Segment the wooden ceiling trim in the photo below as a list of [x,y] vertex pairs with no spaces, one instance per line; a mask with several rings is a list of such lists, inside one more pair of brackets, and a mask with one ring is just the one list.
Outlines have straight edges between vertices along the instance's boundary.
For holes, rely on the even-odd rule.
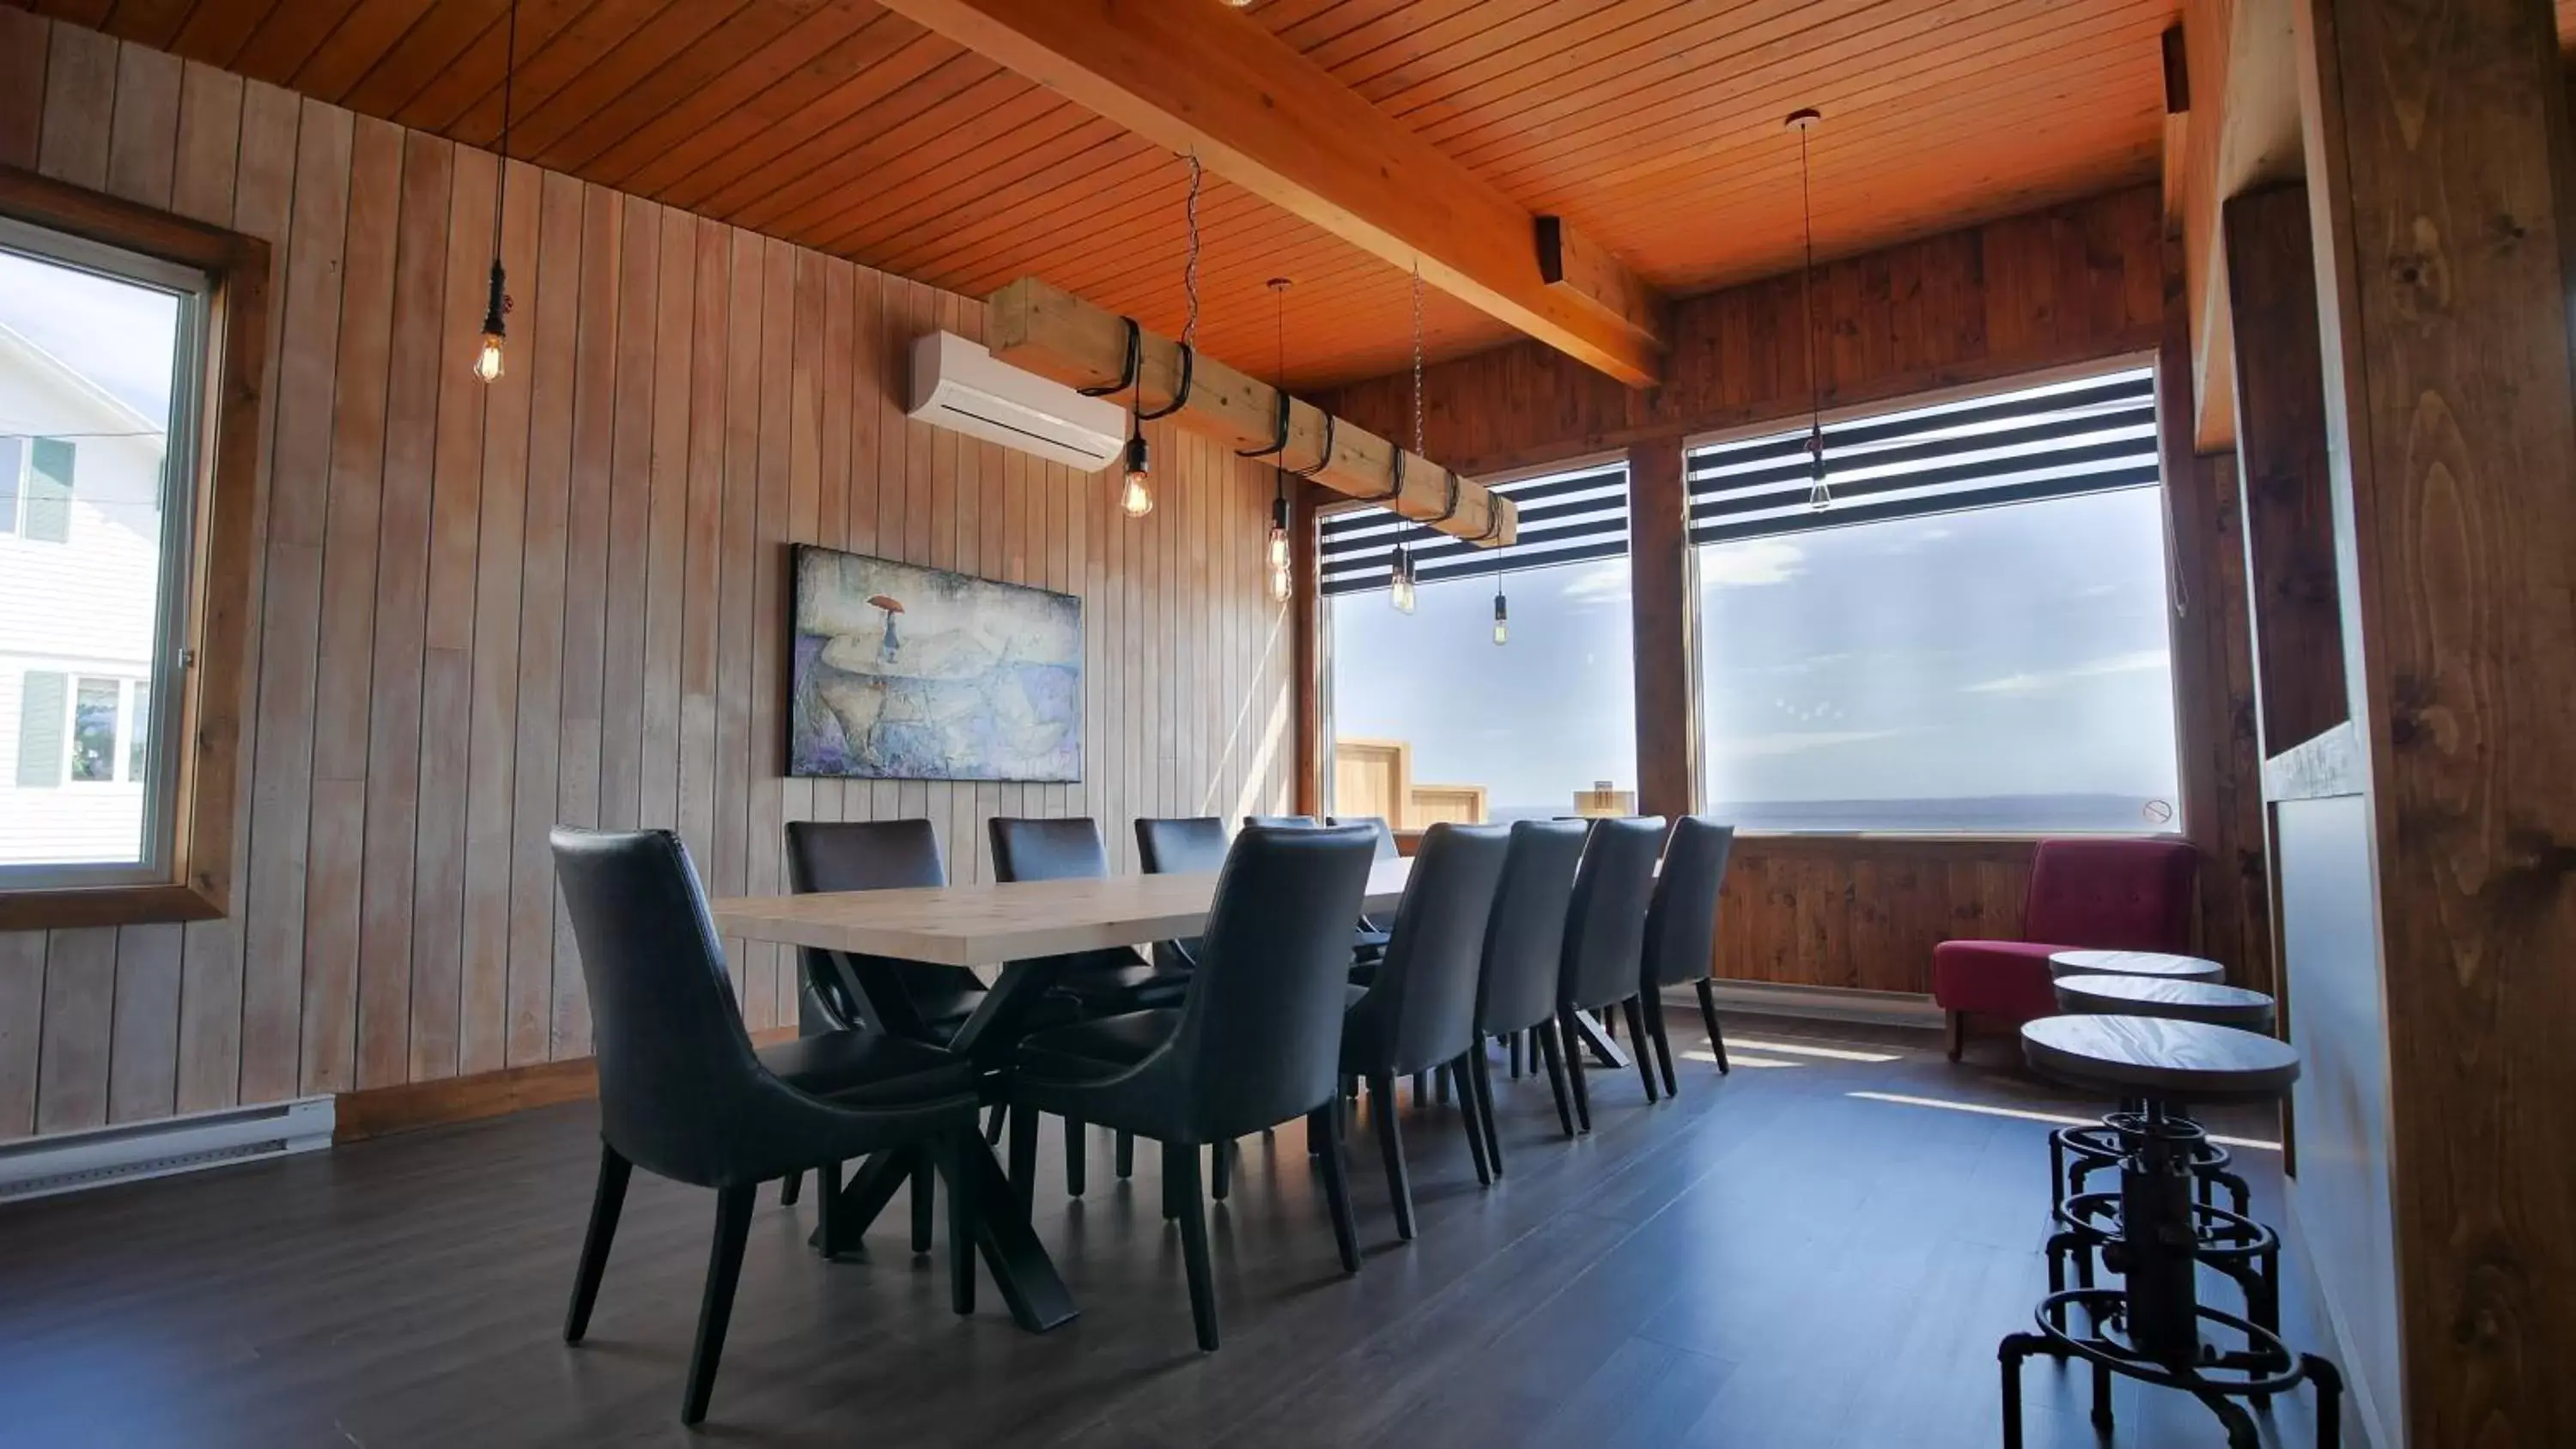
[[[270,11],[246,40],[238,56],[240,70],[249,75],[283,85],[289,83],[296,72],[354,7],[357,0],[292,0]],[[47,6],[49,13],[64,14],[64,7]]]
[[378,57],[341,100],[348,108],[373,116],[393,115],[418,96],[432,80],[457,64],[486,29],[506,17],[508,0],[447,0],[422,16],[420,22]]
[[676,111],[690,109],[710,91],[729,92],[739,77],[758,76],[754,61],[792,35],[817,49],[830,45],[866,17],[852,18],[850,6],[805,12],[755,3],[643,74],[610,101],[592,108],[543,151],[553,165],[583,175],[603,152]]
[[1653,343],[1534,282],[1531,215],[1386,117],[1253,23],[1219,7],[1178,6],[1107,13],[1105,0],[892,0],[891,7],[1037,78],[1171,149],[1200,151],[1218,172],[1394,261],[1418,264],[1433,283],[1633,386],[1651,381],[1659,369]]
[[254,29],[281,0],[197,0],[170,46],[177,53],[204,58],[209,63],[228,69],[237,69],[234,60]]
[[[2118,105],[2131,119],[2160,109],[2150,89],[2137,89],[2129,103],[2118,102],[2122,78],[2135,79],[2136,60],[2121,53],[2078,53],[2056,59],[2045,33],[2016,41],[1988,36],[1982,48],[2021,66],[2028,84],[2005,96],[1958,94],[1944,87],[1940,75],[1910,76],[1827,99],[1830,129],[1855,132],[1911,106],[1930,112],[1988,117],[2064,114],[2062,88],[2079,84],[2100,88],[2096,106]],[[1722,178],[1724,159],[1780,145],[1777,118],[1814,88],[1788,82],[1749,92],[1740,112],[1701,117],[1707,140],[1688,144],[1698,162],[1687,170],[1664,157],[1619,164],[1615,140],[1546,175],[1523,175],[1522,182],[1543,204],[1608,215],[1617,210],[1612,198],[1662,196]],[[1898,132],[1904,144],[1890,155],[1922,164],[1926,150],[1912,133]],[[1973,66],[1975,44],[1956,66]],[[1662,133],[1682,129],[1657,125],[1646,128]]]
[[[522,120],[574,84],[675,4],[689,4],[692,0],[593,0],[588,6],[572,5],[565,24],[541,42],[528,28],[529,16],[523,10],[513,108]],[[488,148],[496,144],[500,123],[507,28],[496,26],[473,53],[482,64],[479,93],[439,130],[464,145]]]
[[1717,94],[1708,85],[1666,86],[1623,94],[1616,102],[1566,113],[1566,127],[1535,117],[1523,132],[1480,144],[1460,144],[1463,159],[1489,169],[1497,183],[1511,189],[1585,175],[1595,187],[1608,187],[1621,177],[1674,169],[1685,156],[1706,156],[1739,138],[1747,126],[1777,133],[1779,118],[1803,100],[1846,113],[1870,96],[1948,87],[1949,81],[1970,80],[1969,94],[2027,94],[2037,89],[2036,74],[2011,70],[1999,54],[1978,69],[1979,52],[2017,43],[2016,55],[2099,60],[2098,45],[2121,49],[2120,37],[2142,29],[2152,36],[2146,55],[2123,57],[2151,77],[2160,73],[2152,40],[2169,20],[2162,0],[2131,0],[2112,13],[2070,18],[2029,0],[1989,0],[1979,12],[1963,18],[1942,5],[1917,10],[1868,33],[1867,48],[1848,58],[1765,43],[1763,64],[1744,69],[1731,59],[1722,68],[1741,78]]
[[864,205],[878,186],[898,184],[926,167],[972,157],[977,147],[1005,148],[1016,143],[1019,132],[1063,115],[1061,100],[1006,72],[996,71],[736,209],[740,225],[784,235],[806,237],[817,223],[846,216],[854,205]]
[[743,23],[742,17],[753,8],[751,0],[682,0],[663,9],[544,99],[530,105],[523,91],[511,97],[514,115],[509,122],[514,151],[548,167],[562,167],[561,143],[583,120],[607,107],[676,58],[711,42],[712,36]]
[[849,69],[835,76],[825,67],[817,76],[830,76],[827,90],[769,127],[756,128],[756,105],[637,166],[624,183],[633,191],[675,205],[692,204],[680,198],[702,199],[735,174],[746,174],[810,146],[885,97],[959,58],[954,48],[897,17],[887,16],[850,41]]
[[[1059,106],[1050,121],[1070,121],[1034,146],[983,168],[985,185],[972,195],[953,186],[944,172],[932,170],[886,188],[884,192],[841,216],[818,223],[813,231],[819,250],[875,254],[900,245],[905,237],[944,233],[948,222],[980,205],[994,209],[1038,196],[1061,185],[1062,175],[1087,171],[1083,158],[1125,136],[1114,124],[1072,106]],[[1110,160],[1114,153],[1104,152],[1097,160]]]
[[762,214],[760,204],[785,190],[814,186],[818,177],[829,176],[855,185],[864,183],[866,160],[875,150],[916,143],[965,97],[999,98],[1021,83],[984,58],[959,52],[914,83],[891,92],[784,159],[780,167],[741,175],[704,199],[707,210],[724,217]]
[[905,39],[899,26],[867,0],[838,0],[808,17],[717,78],[618,135],[582,163],[583,173],[616,188],[658,158],[709,137],[710,155],[721,154],[760,131],[786,123],[802,107],[820,98],[829,88],[888,55]]
[[[472,109],[490,99],[497,115],[497,89],[509,41],[505,24],[498,18],[487,25],[455,63],[428,79],[419,92],[389,114],[397,123],[451,137]],[[590,17],[590,0],[522,0],[517,43],[521,59],[518,84],[532,94],[543,88],[550,95],[546,77],[553,71],[555,86],[569,75],[565,50],[558,44],[574,26]]]
[[408,0],[360,0],[295,72],[290,83],[293,89],[345,106],[349,93],[367,73],[414,29],[437,12],[423,10]]

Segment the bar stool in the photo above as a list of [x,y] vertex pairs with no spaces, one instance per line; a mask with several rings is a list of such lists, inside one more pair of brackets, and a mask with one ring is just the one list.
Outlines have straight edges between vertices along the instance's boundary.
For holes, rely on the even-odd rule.
[[2055,981],[2078,975],[2118,975],[2216,983],[2224,981],[2225,970],[2220,962],[2181,954],[2138,951],[2073,949],[2054,952],[2047,960]]
[[[2269,1034],[2274,1020],[2274,1000],[2260,992],[2175,977],[2077,973],[2059,977],[2054,987],[2061,1012],[2137,1016],[2194,1021]],[[2061,1185],[2061,1199],[2079,1195],[2092,1172],[2116,1165],[2126,1154],[2128,1137],[2137,1128],[2133,1112],[2124,1108],[2095,1125],[2061,1128],[2050,1137],[2052,1181]],[[2203,1204],[2212,1202],[2211,1189],[2224,1186],[2236,1214],[2245,1213],[2249,1199],[2245,1181],[2232,1172],[2232,1160],[2225,1146],[2208,1140],[2204,1132],[2191,1148],[2193,1168]],[[2086,955],[2128,955],[2137,953],[2067,953]]]
[[[2268,1330],[2279,1330],[2278,1236],[2246,1215],[2248,1194],[2245,1182],[2230,1170],[2230,1155],[2195,1122],[2177,1112],[2167,1127],[2193,1178],[2196,1200],[2190,1212],[2199,1260],[2234,1280],[2244,1294],[2250,1319]],[[2081,1286],[2092,1288],[2095,1256],[2117,1254],[2122,1236],[2119,1193],[2083,1191],[2084,1180],[2100,1167],[2115,1166],[2136,1149],[2146,1130],[2140,1103],[2130,1102],[2095,1126],[2065,1128],[2051,1134],[2053,1180],[2064,1184],[2052,1216],[2058,1227],[2046,1245],[2052,1291],[2062,1290],[2069,1261]],[[2056,993],[2061,1010],[2075,1014],[2151,1017],[2268,1033],[2273,1017],[2273,1000],[2259,992],[2174,978],[2076,974],[2057,980]],[[2232,1196],[2232,1210],[2216,1207],[2212,1185],[2225,1185]]]
[[[2113,1425],[2109,1379],[2114,1373],[2191,1393],[2208,1405],[2226,1428],[2231,1449],[2253,1449],[2261,1442],[2252,1418],[2234,1399],[2264,1400],[2313,1380],[2318,1392],[2316,1444],[2322,1449],[2339,1447],[2341,1377],[2329,1359],[2291,1350],[2274,1329],[2198,1302],[2198,1268],[2207,1258],[2195,1228],[2188,1134],[2180,1130],[2182,1110],[2195,1103],[2276,1099],[2298,1077],[2299,1056],[2289,1044],[2250,1031],[2168,1018],[2077,1014],[2037,1019],[2021,1029],[2026,1059],[2040,1073],[2078,1088],[2137,1101],[2138,1130],[2121,1162],[2120,1233],[2104,1260],[2123,1275],[2122,1287],[2054,1288],[2034,1310],[2034,1330],[2007,1335],[1999,1345],[2004,1449],[2022,1449],[2021,1364],[2032,1354],[2084,1361],[2093,1368],[2093,1424],[2106,1432]],[[2241,1348],[2210,1342],[2205,1325],[2242,1340]]]

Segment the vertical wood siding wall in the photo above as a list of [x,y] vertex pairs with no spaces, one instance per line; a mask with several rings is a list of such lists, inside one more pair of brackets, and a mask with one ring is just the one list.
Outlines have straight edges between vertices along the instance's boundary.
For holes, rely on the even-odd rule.
[[[556,897],[545,833],[556,822],[678,827],[716,894],[781,890],[784,820],[929,816],[945,839],[956,879],[989,875],[984,819],[999,814],[1099,816],[1120,869],[1133,869],[1132,816],[1285,809],[1292,735],[1286,611],[1265,599],[1260,549],[1272,487],[1266,472],[1192,436],[1157,431],[1158,510],[1126,521],[1105,480],[908,422],[900,410],[906,344],[933,327],[980,335],[980,304],[564,176],[511,165],[503,243],[514,299],[508,374],[488,390],[468,376],[494,222],[495,157],[76,27],[0,7],[0,160],[263,237],[275,248],[255,677],[233,912],[205,923],[0,935],[0,1139],[579,1057],[591,1049],[579,966]],[[1087,778],[1069,786],[784,779],[787,544],[813,541],[1073,593],[1085,603]],[[793,960],[729,943],[750,1026],[793,1021]]]

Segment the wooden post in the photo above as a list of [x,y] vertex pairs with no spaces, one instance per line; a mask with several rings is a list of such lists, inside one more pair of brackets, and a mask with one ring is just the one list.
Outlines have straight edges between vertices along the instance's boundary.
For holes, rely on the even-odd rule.
[[[2388,1246],[2312,1253],[2327,1299],[2363,1340],[2395,1344],[2352,1375],[2387,1444],[2529,1446],[2576,1444],[2576,1377],[2553,1367],[2576,1359],[2576,1152],[2569,1151],[2576,1089],[2576,701],[2576,376],[2571,376],[2571,157],[2565,84],[2549,0],[2302,0],[2298,55],[2320,311],[2346,679],[2358,765],[2341,802],[2300,802],[2302,831],[2322,828],[2327,803],[2364,838],[2330,890],[2299,897],[2318,907],[2357,896],[2371,939],[2300,936],[2298,869],[2326,864],[2284,848],[2286,922],[2309,1091],[2384,1084],[2385,1134],[2333,1147],[2370,1155],[2334,1181],[2302,1098],[2302,1168],[2291,1197],[2304,1226],[2345,1211],[2361,1189],[2383,1193]],[[2308,983],[2361,980],[2330,1020]],[[2372,1274],[2393,1275],[2393,1293],[2372,1297]],[[2363,1314],[2393,1301],[2394,1327]],[[2278,808],[2287,847],[2293,805]]]
[[1294,774],[1292,789],[1294,812],[1319,817],[1323,814],[1324,789],[1321,738],[1326,685],[1320,674],[1319,636],[1323,601],[1320,591],[1319,489],[1301,485],[1291,493],[1292,586],[1290,604]]
[[1676,818],[1696,808],[1698,789],[1698,738],[1694,725],[1696,601],[1691,589],[1683,447],[1679,439],[1661,439],[1633,444],[1628,451],[1633,670],[1639,811]]

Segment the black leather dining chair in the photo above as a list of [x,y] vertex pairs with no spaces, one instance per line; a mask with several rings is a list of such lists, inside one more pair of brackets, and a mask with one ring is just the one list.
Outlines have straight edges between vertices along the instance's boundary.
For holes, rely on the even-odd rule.
[[567,1343],[584,1339],[634,1167],[717,1193],[716,1228],[680,1418],[689,1425],[703,1420],[721,1356],[759,1183],[880,1151],[927,1145],[950,1173],[952,1307],[964,1314],[973,1306],[974,1208],[956,1154],[972,1143],[977,1099],[975,1066],[949,1052],[874,1030],[837,1031],[755,1050],[745,1031],[698,878],[678,837],[667,831],[602,832],[557,828],[550,837],[558,876],[576,940],[591,1011],[598,1070],[602,1149],[597,1187],[564,1330]]
[[[997,880],[1005,883],[1073,879],[1107,879],[1111,873],[1106,847],[1097,823],[1089,817],[994,817],[987,820]],[[1073,998],[1085,1016],[1111,1015],[1177,1004],[1189,980],[1186,971],[1156,967],[1127,946],[1076,953],[1058,959],[1054,989]],[[1065,1122],[1066,1181],[1069,1194],[1081,1197],[1087,1189],[1087,1154],[1082,1121],[1068,1116]],[[1132,1165],[1132,1143],[1123,1139],[1117,1145],[1116,1160],[1121,1177]]]
[[1576,878],[1563,942],[1557,1017],[1577,1118],[1583,1131],[1591,1129],[1591,1112],[1576,1012],[1622,1008],[1634,1042],[1640,1046],[1634,1057],[1648,1102],[1659,1099],[1652,1065],[1644,1048],[1645,1032],[1641,1002],[1644,928],[1666,827],[1662,816],[1594,819]]
[[[1574,885],[1589,832],[1579,820],[1522,820],[1510,826],[1509,847],[1484,938],[1476,1021],[1480,1036],[1515,1040],[1527,1033],[1545,1062],[1560,1122],[1567,1138],[1577,1133],[1556,1023],[1559,979]],[[1481,1048],[1469,1055],[1470,1085],[1477,1104],[1492,1170],[1499,1176],[1504,1170],[1489,1066]]]
[[1733,826],[1702,815],[1679,818],[1667,843],[1645,924],[1642,984],[1648,1037],[1634,1043],[1641,1059],[1650,1044],[1657,1057],[1666,1094],[1677,1096],[1677,1080],[1660,1001],[1661,988],[1694,983],[1719,1074],[1730,1070],[1715,1007],[1712,977],[1719,896],[1734,833]]
[[1307,815],[1246,815],[1243,822],[1245,826],[1284,829],[1300,829],[1317,828],[1320,823],[1316,817]]
[[[1144,817],[1133,821],[1142,869],[1149,874],[1210,873],[1221,868],[1229,845],[1223,821],[1216,817],[1160,818]],[[1199,941],[1191,939],[1155,943],[1156,963],[1167,972],[1183,972],[1195,968]]]
[[1373,1131],[1378,1136],[1399,1238],[1415,1237],[1415,1218],[1396,1102],[1395,1078],[1452,1067],[1479,1183],[1491,1184],[1491,1171],[1465,1058],[1482,1052],[1475,1025],[1480,973],[1488,925],[1511,840],[1506,827],[1435,824],[1424,834],[1391,928],[1389,945],[1370,985],[1346,1012],[1341,1043],[1341,1072],[1369,1083]]
[[1108,1125],[1163,1144],[1166,1213],[1179,1221],[1198,1343],[1208,1351],[1219,1345],[1200,1163],[1201,1149],[1303,1117],[1314,1143],[1343,1268],[1359,1269],[1356,1233],[1336,1142],[1340,1043],[1348,989],[1345,974],[1347,926],[1365,895],[1372,846],[1361,830],[1254,828],[1238,835],[1217,881],[1200,963],[1181,1006],[1104,1018],[1034,1033],[1022,1042],[1011,1078],[1013,1181],[1024,1183],[1036,1140],[1024,1111],[1045,1111]]

